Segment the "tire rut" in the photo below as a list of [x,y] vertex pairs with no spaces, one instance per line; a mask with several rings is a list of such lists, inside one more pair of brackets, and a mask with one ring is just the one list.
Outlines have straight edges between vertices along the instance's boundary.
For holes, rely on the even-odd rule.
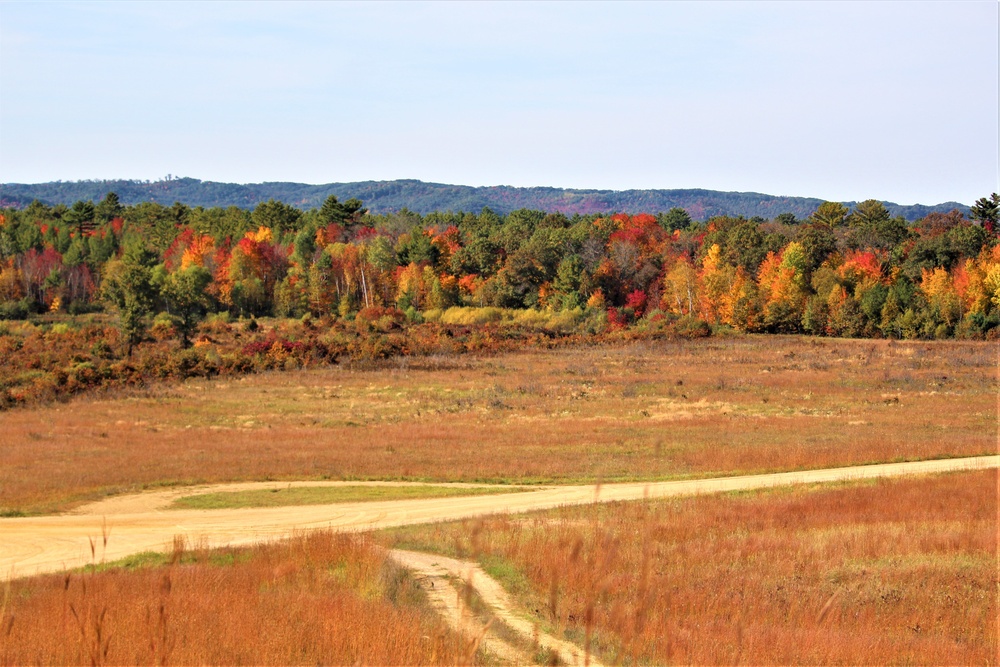
[[[417,582],[427,594],[432,606],[450,626],[467,638],[471,654],[479,646],[504,664],[522,665],[535,664],[535,656],[546,651],[557,657],[559,664],[603,667],[601,663],[586,651],[575,644],[555,637],[539,629],[538,625],[516,614],[506,590],[475,563],[427,553],[393,549],[388,555],[396,564],[409,570],[417,577]],[[470,610],[469,600],[451,582],[456,578],[476,592],[492,619],[485,624]],[[531,646],[533,650],[527,651],[498,636],[495,630],[496,622],[504,625],[518,637],[518,645]]]

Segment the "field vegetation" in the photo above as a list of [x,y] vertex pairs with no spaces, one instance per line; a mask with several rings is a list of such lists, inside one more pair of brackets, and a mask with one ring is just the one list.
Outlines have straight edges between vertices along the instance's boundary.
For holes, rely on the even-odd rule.
[[0,665],[67,664],[342,664],[397,665],[466,664],[475,659],[474,647],[453,633],[426,606],[423,593],[406,572],[388,561],[384,552],[362,537],[318,533],[277,544],[237,549],[184,551],[182,543],[168,556],[140,555],[117,567],[90,568],[86,571],[21,579],[6,584],[0,609]]
[[182,543],[172,556],[131,558],[123,567],[101,567],[79,572],[14,580],[6,586],[0,614],[4,636],[0,644],[0,665],[55,664],[386,664],[453,664],[471,661],[475,652],[426,608],[421,590],[404,571],[395,566],[366,539],[320,532],[278,544],[239,549],[184,551]]
[[[0,607],[0,664],[237,663],[270,664],[458,664],[484,661],[474,641],[454,635],[429,611],[416,581],[385,558],[388,546],[476,560],[512,594],[516,607],[541,630],[570,640],[608,664],[994,664],[997,652],[997,470],[786,488],[710,496],[578,506],[519,516],[498,516],[356,536],[320,533],[268,546],[188,551],[176,540],[174,554],[143,554],[65,574],[18,579],[6,584]],[[468,599],[473,609],[489,621],[490,611]]]
[[855,484],[791,488],[719,496],[573,507],[525,516],[497,516],[448,524],[395,529],[378,538],[388,545],[476,559],[518,599],[526,614],[547,631],[559,633],[594,652],[607,664],[997,664],[997,470]]
[[334,503],[395,500],[490,494],[523,491],[522,487],[453,487],[422,485],[400,486],[315,486],[207,493],[180,497],[172,502],[166,509],[216,509],[330,504]]
[[708,476],[995,453],[997,388],[995,345],[972,341],[873,341],[741,335],[697,340],[645,340],[482,355],[441,355],[399,359],[368,367],[346,364],[328,368],[161,385],[111,397],[82,397],[71,402],[0,412],[4,466],[0,467],[0,511],[9,515],[50,511],[111,494],[164,485],[280,479],[380,479],[516,483],[610,481]]

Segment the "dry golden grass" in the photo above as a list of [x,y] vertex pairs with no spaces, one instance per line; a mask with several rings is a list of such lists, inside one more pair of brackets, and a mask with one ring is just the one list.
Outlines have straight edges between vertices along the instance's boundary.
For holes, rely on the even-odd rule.
[[369,664],[456,664],[472,658],[465,641],[450,632],[424,605],[422,591],[365,539],[325,533],[296,539],[276,545],[198,553],[167,565],[39,577],[12,581],[0,613],[0,665],[67,664]]
[[996,452],[996,345],[972,342],[906,342],[750,336],[697,341],[654,342],[510,353],[493,356],[405,358],[379,369],[342,368],[266,374],[225,381],[192,381],[111,399],[83,398],[64,404],[0,413],[0,513],[47,511],[113,493],[165,484],[274,479],[400,479],[446,481],[542,482],[648,479],[745,473]]
[[538,622],[599,651],[604,661],[631,664],[997,664],[997,470],[846,485],[788,489],[734,495],[570,508],[524,517],[494,517],[439,526],[398,529],[381,538],[393,545],[479,558],[487,571],[500,578]]

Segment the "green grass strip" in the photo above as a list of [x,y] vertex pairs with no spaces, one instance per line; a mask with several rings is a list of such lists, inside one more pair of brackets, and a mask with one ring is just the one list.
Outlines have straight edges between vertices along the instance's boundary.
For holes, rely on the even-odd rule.
[[350,485],[342,486],[291,487],[245,491],[211,493],[181,497],[174,501],[167,509],[223,509],[273,507],[299,505],[318,505],[351,502],[380,501],[479,495],[518,492],[529,490],[522,487],[455,487],[428,485],[383,486]]

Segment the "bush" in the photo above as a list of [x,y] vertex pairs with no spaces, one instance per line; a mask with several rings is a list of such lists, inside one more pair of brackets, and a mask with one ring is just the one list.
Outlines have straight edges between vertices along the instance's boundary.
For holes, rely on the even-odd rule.
[[404,349],[404,339],[397,334],[388,335],[380,334],[373,334],[366,336],[360,336],[349,344],[348,351],[352,359],[365,361],[384,360],[399,355]]
[[0,303],[0,320],[25,320],[34,310],[34,304],[32,300],[26,298],[15,302],[6,302]]
[[66,312],[71,315],[79,315],[91,313],[102,312],[104,308],[100,302],[90,302],[82,300],[74,300],[69,305]]
[[83,387],[94,386],[100,383],[101,375],[92,362],[81,362],[73,365],[66,369],[66,383],[73,389],[75,384]]
[[418,324],[423,322],[422,314],[416,308],[411,305],[406,309],[405,314],[407,321],[411,323]]
[[703,338],[711,336],[711,328],[707,322],[699,318],[691,316],[682,316],[676,322],[673,328],[676,335],[682,338],[690,339]]
[[561,333],[570,333],[576,331],[583,318],[584,311],[580,308],[557,311],[547,311],[532,309],[508,310],[503,311],[503,324],[530,329]]
[[49,330],[49,334],[62,335],[67,334],[72,330],[68,323],[61,322],[52,325]]
[[459,325],[469,326],[500,322],[503,318],[503,312],[500,308],[490,307],[481,308],[471,307],[456,307],[449,308],[443,312],[439,320],[442,324]]
[[546,325],[546,329],[562,333],[567,333],[576,332],[579,328],[584,319],[584,310],[580,307],[564,310],[562,310],[551,314]]
[[115,357],[114,350],[105,338],[100,338],[94,342],[90,349],[90,354],[96,358],[107,359],[111,359]]
[[180,324],[180,318],[169,314],[165,312],[161,312],[156,315],[149,330],[150,334],[157,340],[160,341],[172,339],[178,335],[178,328]]
[[[207,315],[203,321],[199,323],[198,330],[203,333],[210,334],[222,334],[231,331],[230,317],[229,313],[224,311],[220,313],[211,313]],[[247,330],[252,331],[256,330],[256,320],[249,320],[253,325],[253,329],[248,323]]]
[[401,329],[409,318],[407,313],[393,307],[367,307],[359,311],[354,319],[358,333],[364,333],[370,330],[374,330],[384,333],[394,330]]
[[977,312],[975,313],[969,313],[955,328],[955,337],[961,339],[983,340],[989,332],[1000,325],[1000,316],[996,313],[992,313],[988,316],[982,313]]

